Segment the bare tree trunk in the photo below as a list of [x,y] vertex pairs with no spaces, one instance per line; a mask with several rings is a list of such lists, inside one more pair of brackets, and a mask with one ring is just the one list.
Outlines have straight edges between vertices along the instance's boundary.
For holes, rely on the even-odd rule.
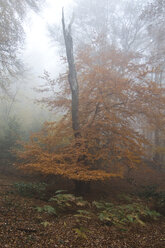
[[[77,138],[81,137],[80,131],[79,128],[79,89],[78,85],[77,74],[74,60],[73,49],[73,41],[71,33],[71,28],[73,20],[73,18],[67,28],[65,27],[64,12],[62,8],[62,22],[63,32],[65,43],[66,52],[69,69],[68,79],[70,86],[72,97],[72,125],[76,142],[76,146],[80,146],[80,144],[78,140],[77,142]],[[90,183],[88,183],[89,186],[87,188],[87,185],[85,182],[77,180],[74,180],[75,186],[75,191],[76,195],[80,195],[89,191],[90,185]],[[80,158],[79,157],[77,162],[79,162]]]
[[78,85],[77,74],[75,66],[73,51],[73,41],[71,33],[72,20],[66,29],[65,25],[64,14],[63,8],[62,10],[62,22],[63,32],[65,43],[66,52],[69,69],[68,79],[70,86],[72,97],[72,125],[75,137],[75,138],[80,136],[79,127],[79,89]]
[[75,180],[74,182],[75,184],[75,195],[78,196],[83,196],[90,193],[91,186],[91,182],[89,181],[87,182]]

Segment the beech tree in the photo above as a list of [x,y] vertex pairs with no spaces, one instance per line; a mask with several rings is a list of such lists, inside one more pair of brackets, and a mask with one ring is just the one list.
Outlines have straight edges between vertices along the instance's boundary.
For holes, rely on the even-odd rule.
[[44,78],[46,82],[45,91],[49,90],[54,94],[41,100],[51,109],[56,110],[63,114],[61,119],[56,122],[46,123],[41,132],[32,135],[29,142],[22,144],[23,150],[17,151],[18,159],[18,167],[26,171],[37,171],[47,174],[53,174],[63,176],[73,180],[87,182],[95,180],[102,180],[113,177],[123,177],[129,169],[142,165],[143,159],[149,157],[149,152],[152,148],[152,142],[146,135],[144,131],[146,129],[152,131],[158,125],[164,134],[165,120],[165,115],[164,111],[165,101],[165,88],[151,79],[150,74],[153,72],[148,63],[136,52],[132,51],[127,53],[123,50],[109,42],[105,38],[101,31],[91,42],[81,43],[73,55],[73,43],[71,31],[72,21],[66,29],[64,15],[62,21],[63,31],[66,49],[66,57],[63,61],[67,61],[69,68],[66,72],[60,75],[58,79],[51,79],[48,73],[45,73]]
[[[109,47],[108,52],[103,50],[98,54],[93,50],[97,47],[86,46],[77,55],[76,62],[78,75],[79,89],[79,128],[81,135],[75,139],[75,133],[72,124],[72,101],[70,87],[68,83],[67,73],[63,74],[58,80],[52,80],[47,73],[45,77],[50,88],[59,86],[61,90],[50,98],[43,99],[50,108],[56,109],[65,113],[62,119],[57,122],[47,123],[41,132],[33,135],[28,143],[23,144],[24,150],[17,152],[20,160],[19,167],[25,170],[38,171],[44,173],[61,175],[72,179],[81,181],[102,180],[116,176],[122,177],[127,169],[141,164],[144,156],[148,156],[145,147],[149,146],[149,142],[143,134],[141,127],[141,119],[145,120],[146,125],[151,126],[156,124],[156,118],[159,118],[162,126],[164,121],[164,112],[163,107],[165,102],[164,89],[159,87],[156,83],[150,81],[146,76],[148,72],[147,67],[129,64],[129,60],[125,61],[127,69],[127,73],[120,73],[119,69],[123,54]],[[97,64],[98,57],[103,63]],[[134,78],[129,77],[134,74]],[[80,145],[76,146],[77,141]]]

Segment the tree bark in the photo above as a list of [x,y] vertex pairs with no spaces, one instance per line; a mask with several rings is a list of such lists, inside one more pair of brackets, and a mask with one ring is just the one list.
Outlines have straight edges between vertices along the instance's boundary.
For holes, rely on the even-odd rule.
[[[64,15],[64,11],[62,8],[62,21],[63,33],[65,44],[67,59],[69,69],[68,78],[69,83],[71,91],[72,99],[72,126],[74,134],[76,141],[76,146],[80,146],[80,144],[77,138],[81,137],[79,123],[79,89],[78,85],[77,74],[74,60],[73,49],[73,41],[71,33],[71,30],[73,19],[71,21],[67,28],[66,29]],[[77,195],[81,195],[87,191],[89,191],[90,186],[88,186],[88,188],[86,183],[82,181],[75,180],[75,194]],[[79,157],[77,163],[81,160],[80,159]]]
[[65,27],[64,12],[63,8],[62,10],[62,22],[63,32],[65,43],[66,52],[68,65],[69,69],[68,79],[70,86],[72,98],[72,125],[75,137],[76,138],[80,136],[79,127],[79,89],[78,85],[77,74],[74,60],[73,49],[73,41],[71,33],[71,28],[73,20],[72,20],[68,26],[68,28]]
[[75,195],[78,196],[82,196],[87,194],[90,193],[91,186],[91,182],[90,181],[88,182],[80,181],[76,180],[74,181],[75,185]]

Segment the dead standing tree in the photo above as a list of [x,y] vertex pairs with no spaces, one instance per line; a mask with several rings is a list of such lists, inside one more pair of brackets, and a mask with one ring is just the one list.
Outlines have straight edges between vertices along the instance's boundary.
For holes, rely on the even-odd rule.
[[[63,33],[65,44],[67,59],[69,69],[68,78],[69,83],[71,92],[72,100],[72,126],[74,134],[75,140],[76,138],[76,146],[80,146],[80,144],[77,140],[77,139],[81,137],[80,131],[79,120],[79,87],[78,85],[77,74],[74,60],[73,49],[73,41],[71,33],[71,30],[73,22],[73,17],[67,28],[66,28],[65,24],[64,13],[64,9],[62,9],[62,21]],[[81,181],[75,180],[75,193],[78,194],[83,194],[85,189],[85,191],[89,189],[89,187],[88,183],[85,183]]]
[[[76,140],[76,146],[80,146],[80,142],[77,139],[81,137],[79,121],[79,87],[78,85],[77,74],[74,60],[73,49],[73,41],[71,33],[71,30],[73,22],[73,16],[70,23],[66,29],[64,15],[64,9],[62,9],[62,21],[63,33],[65,44],[67,59],[69,69],[68,78],[69,83],[71,91],[72,101],[72,126],[74,134],[74,136]],[[89,192],[90,188],[90,182],[86,182],[77,180],[74,180],[75,184],[75,192],[77,195]],[[83,159],[85,159],[81,156],[80,156],[77,162],[78,162]]]
[[78,85],[77,74],[75,66],[73,51],[73,41],[71,33],[71,29],[73,21],[73,17],[67,29],[65,26],[64,14],[64,10],[62,8],[62,22],[63,32],[65,43],[66,52],[69,69],[68,79],[70,86],[72,98],[72,125],[74,133],[75,138],[77,138],[80,136],[79,125],[79,89]]

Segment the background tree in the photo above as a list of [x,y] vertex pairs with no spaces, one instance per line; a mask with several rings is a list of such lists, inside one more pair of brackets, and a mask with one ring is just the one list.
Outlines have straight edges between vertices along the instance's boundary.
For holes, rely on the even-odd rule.
[[1,91],[7,93],[7,90],[12,77],[15,76],[23,71],[23,66],[20,62],[19,55],[18,57],[24,39],[23,20],[28,9],[31,8],[36,11],[38,11],[42,0],[5,0],[7,1],[0,0],[0,17],[1,15],[0,24],[0,87]]
[[[146,24],[146,30],[147,30],[150,41],[148,52],[149,62],[150,66],[152,69],[152,71],[150,75],[152,80],[156,82],[158,84],[164,86],[165,70],[165,58],[164,60],[165,54],[165,34],[164,32],[165,18],[164,14],[165,10],[165,1],[163,0],[156,0],[152,2],[147,4],[147,5],[144,9],[141,16],[141,19],[145,20]],[[157,124],[155,125],[155,129],[152,130],[153,142],[154,151],[153,154],[154,161],[161,167],[162,164],[164,160],[164,128],[162,131],[162,127],[159,120],[157,120]],[[161,102],[160,105],[161,107]]]

